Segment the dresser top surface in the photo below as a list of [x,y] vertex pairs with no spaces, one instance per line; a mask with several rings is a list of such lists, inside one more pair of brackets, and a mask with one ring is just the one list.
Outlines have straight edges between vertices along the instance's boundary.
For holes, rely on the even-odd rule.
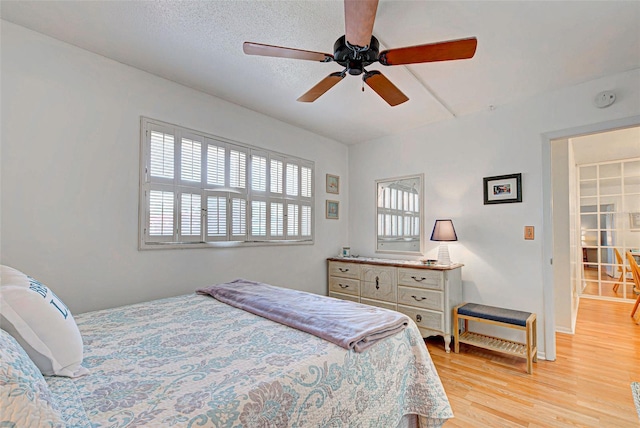
[[453,270],[464,266],[463,264],[455,263],[447,266],[441,265],[427,265],[419,261],[407,260],[399,260],[378,258],[362,257],[331,257],[326,260],[330,261],[352,263],[388,266],[414,268],[432,270]]

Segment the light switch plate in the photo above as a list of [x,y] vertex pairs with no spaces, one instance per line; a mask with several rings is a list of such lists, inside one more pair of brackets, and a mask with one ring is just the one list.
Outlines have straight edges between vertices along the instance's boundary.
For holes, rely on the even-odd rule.
[[534,226],[525,226],[524,229],[524,239],[527,240],[533,240],[534,238]]

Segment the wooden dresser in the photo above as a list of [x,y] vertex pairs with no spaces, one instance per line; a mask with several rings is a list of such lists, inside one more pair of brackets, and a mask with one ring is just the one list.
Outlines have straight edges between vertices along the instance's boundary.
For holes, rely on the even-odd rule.
[[416,261],[408,261],[372,258],[328,258],[328,284],[329,296],[399,311],[411,317],[416,323],[424,337],[439,335],[444,337],[446,352],[450,352],[450,345],[452,337],[452,309],[463,302],[461,280],[461,264],[454,264],[450,266],[428,266]]

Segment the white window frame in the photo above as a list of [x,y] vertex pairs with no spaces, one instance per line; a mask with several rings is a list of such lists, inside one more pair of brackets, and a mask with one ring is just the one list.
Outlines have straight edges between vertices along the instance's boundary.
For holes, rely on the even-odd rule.
[[[139,249],[178,248],[204,248],[255,245],[278,245],[313,244],[315,216],[314,162],[288,155],[240,143],[227,139],[141,116],[140,156]],[[171,192],[173,201],[172,234],[151,236],[150,194],[154,191]],[[154,131],[173,137],[173,178],[151,176],[151,136]],[[200,235],[183,234],[181,230],[182,220],[182,193],[187,193],[200,196]],[[182,180],[182,138],[200,142],[200,181]],[[210,144],[225,149],[224,171],[225,183],[221,185],[208,183],[207,157]],[[224,224],[218,223],[226,233],[209,236],[208,197],[223,198],[226,204]],[[263,191],[252,189],[252,166],[253,156],[258,156],[266,159],[266,187]],[[239,181],[244,180],[244,187],[234,187],[230,181],[231,175],[230,154],[232,150],[244,154],[244,175],[239,177]],[[266,225],[266,233],[255,237],[252,233],[252,201],[266,202],[265,217],[258,219]],[[271,233],[271,204],[282,204],[283,210],[282,235]],[[271,170],[272,160],[282,162],[282,193],[271,192]],[[302,206],[308,206],[310,210],[310,234],[303,235]],[[245,208],[245,217],[243,222],[238,223],[239,217],[234,217],[232,207],[242,203]],[[287,195],[287,178],[295,180],[298,191],[298,195]],[[289,204],[298,204],[298,216],[295,220],[287,218]],[[297,174],[295,178],[287,177],[287,164],[296,166]],[[289,235],[289,221],[296,221],[298,234]],[[170,216],[163,211],[160,216],[162,222]],[[240,234],[233,234],[234,225],[242,230]],[[307,184],[306,195],[302,196],[303,184]],[[194,222],[197,216],[192,210],[191,215]],[[307,174],[303,182],[303,168]]]

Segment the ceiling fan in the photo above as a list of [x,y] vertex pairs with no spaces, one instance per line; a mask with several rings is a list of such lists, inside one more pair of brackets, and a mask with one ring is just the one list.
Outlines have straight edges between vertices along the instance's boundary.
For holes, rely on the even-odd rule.
[[474,37],[393,49],[379,52],[379,41],[372,35],[378,0],[345,0],[345,35],[338,38],[334,45],[334,55],[318,52],[244,41],[243,48],[244,54],[328,62],[336,62],[344,67],[344,71],[331,73],[303,95],[296,100],[303,102],[313,102],[343,79],[347,73],[353,75],[363,75],[362,80],[390,105],[395,106],[405,102],[410,99],[378,70],[368,71],[364,68],[375,62],[388,66],[464,59],[473,58],[478,40]]

